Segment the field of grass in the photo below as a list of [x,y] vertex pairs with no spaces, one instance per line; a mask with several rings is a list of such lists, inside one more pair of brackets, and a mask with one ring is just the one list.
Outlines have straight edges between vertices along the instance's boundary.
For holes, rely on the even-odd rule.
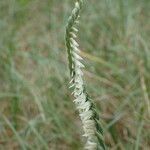
[[[74,5],[74,1],[68,0],[0,0],[0,150],[82,150],[85,142],[82,136],[82,128],[77,110],[75,109],[71,92],[68,88],[69,80],[69,74],[66,49],[65,44],[65,27],[69,15]],[[95,103],[104,128],[105,142],[109,150],[150,150],[150,51],[150,0],[85,0],[86,2],[82,12],[81,22],[79,26],[80,30],[79,35],[79,41],[86,68],[84,70],[87,89]]]

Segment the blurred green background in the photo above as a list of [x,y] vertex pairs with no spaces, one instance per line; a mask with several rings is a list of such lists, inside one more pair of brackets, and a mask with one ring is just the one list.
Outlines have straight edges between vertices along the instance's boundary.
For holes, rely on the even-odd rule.
[[[65,34],[65,27],[67,20],[74,5],[74,1],[68,0],[0,0],[0,150],[82,150],[84,141],[82,134],[82,129],[79,117],[73,103],[73,99],[68,88],[69,76],[67,57],[64,38]],[[82,12],[81,22],[79,26],[80,30],[79,35],[79,41],[84,59],[84,63],[86,67],[84,71],[87,89],[89,94],[96,104],[97,110],[103,123],[106,144],[109,150],[149,150],[150,148],[150,65],[150,0],[86,0],[85,6]]]

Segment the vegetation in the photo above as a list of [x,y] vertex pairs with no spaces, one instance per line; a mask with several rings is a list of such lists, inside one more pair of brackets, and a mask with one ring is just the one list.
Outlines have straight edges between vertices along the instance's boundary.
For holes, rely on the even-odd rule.
[[[71,11],[73,7],[73,2],[68,0],[42,0],[1,0],[0,3],[0,97],[0,150],[79,150],[84,148],[82,135],[83,133],[79,117],[72,101],[72,97],[68,88],[69,71],[67,67],[67,58],[64,40],[66,23]],[[149,29],[150,23],[149,16],[150,0],[93,0],[91,1],[86,1],[85,6],[82,13],[79,36],[82,56],[86,65],[86,70],[84,70],[87,91],[89,92],[96,105],[97,111],[101,119],[101,123],[104,128],[104,133],[106,146],[111,150],[119,149],[124,150],[148,150],[150,147],[150,125],[150,103],[149,99],[150,95],[150,56]]]
[[105,145],[103,135],[103,130],[101,125],[100,124],[99,116],[98,115],[94,105],[87,92],[86,93],[86,88],[84,84],[82,67],[83,68],[85,67],[84,66],[80,60],[84,60],[80,56],[81,50],[80,52],[79,45],[76,41],[77,36],[76,34],[78,31],[77,26],[79,22],[80,14],[83,4],[84,4],[82,0],[79,0],[75,2],[74,10],[73,8],[71,15],[68,20],[68,23],[66,27],[66,45],[68,54],[68,58],[70,73],[71,79],[70,84],[71,84],[70,88],[74,88],[73,93],[75,100],[74,100],[77,110],[78,108],[80,118],[81,118],[84,134],[83,136],[87,138],[87,143],[86,141],[85,149],[90,150],[105,150]]

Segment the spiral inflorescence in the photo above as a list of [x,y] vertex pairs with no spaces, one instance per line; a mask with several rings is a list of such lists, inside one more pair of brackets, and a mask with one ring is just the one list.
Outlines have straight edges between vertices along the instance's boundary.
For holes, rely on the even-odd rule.
[[74,101],[79,112],[79,115],[81,119],[83,125],[84,135],[87,139],[86,146],[85,144],[85,149],[90,150],[105,150],[105,147],[103,139],[103,132],[101,126],[99,122],[99,118],[97,114],[94,106],[91,100],[86,92],[85,85],[84,87],[83,74],[82,69],[84,66],[81,62],[82,59],[80,55],[80,51],[79,46],[75,39],[77,38],[76,33],[79,31],[76,27],[79,22],[79,14],[83,4],[83,0],[78,0],[75,4],[75,6],[70,17],[69,16],[68,23],[66,29],[66,43],[68,55],[70,73],[71,77],[70,85],[71,84],[70,88],[73,88],[73,94],[75,98],[75,100]]

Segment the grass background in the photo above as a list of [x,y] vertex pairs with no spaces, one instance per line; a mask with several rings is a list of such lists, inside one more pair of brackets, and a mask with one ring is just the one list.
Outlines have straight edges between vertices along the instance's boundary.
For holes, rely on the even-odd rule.
[[[65,0],[0,0],[0,150],[79,150],[83,149],[84,140],[81,136],[82,132],[81,124],[76,110],[73,104],[73,99],[68,89],[69,75],[66,50],[64,42],[65,30],[67,19],[73,7],[73,1]],[[79,41],[86,68],[84,72],[88,91],[90,95],[95,102],[104,127],[105,139],[107,146],[110,150],[150,150],[150,106],[149,104],[150,90],[150,21],[149,16],[150,4],[150,0],[93,0],[87,1],[83,10],[80,24]]]

